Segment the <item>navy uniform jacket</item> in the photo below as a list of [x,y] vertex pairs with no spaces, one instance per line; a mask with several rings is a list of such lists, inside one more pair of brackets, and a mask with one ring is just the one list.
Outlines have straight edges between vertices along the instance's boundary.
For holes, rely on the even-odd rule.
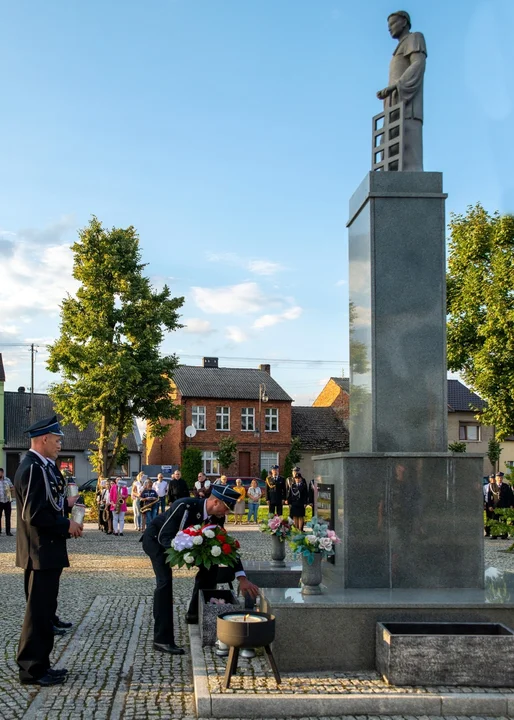
[[[69,563],[66,545],[70,522],[64,515],[69,509],[62,492],[50,473],[45,468],[43,461],[34,453],[29,450],[18,468],[14,480],[17,510],[16,555],[16,565],[20,568],[42,570],[69,567]],[[62,505],[62,510],[56,509],[55,505]]]
[[272,503],[282,503],[286,498],[286,484],[284,478],[279,475],[274,479],[271,475],[266,478],[266,500]]
[[[151,557],[153,552],[159,553],[171,547],[171,542],[180,530],[190,526],[203,524],[205,499],[189,498],[177,500],[166,512],[159,515],[153,520],[145,531],[143,538],[143,548]],[[210,523],[223,526],[224,519],[213,516],[209,519]],[[235,573],[244,569],[239,559],[233,567]]]

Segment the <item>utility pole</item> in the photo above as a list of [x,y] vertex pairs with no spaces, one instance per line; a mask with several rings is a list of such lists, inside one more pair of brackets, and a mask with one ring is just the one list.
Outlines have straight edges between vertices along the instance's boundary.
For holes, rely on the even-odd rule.
[[29,423],[32,424],[33,402],[34,385],[35,369],[35,354],[36,352],[34,343],[31,343],[30,349],[31,355],[31,381],[29,401]]

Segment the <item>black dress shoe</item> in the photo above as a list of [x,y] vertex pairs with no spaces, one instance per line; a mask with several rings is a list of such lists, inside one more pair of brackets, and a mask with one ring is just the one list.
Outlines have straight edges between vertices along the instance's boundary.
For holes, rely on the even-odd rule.
[[187,613],[186,616],[186,623],[191,624],[198,624],[199,619],[197,614]]
[[66,635],[66,630],[58,627],[56,626],[53,627],[54,636],[62,636]]
[[7,532],[6,535],[9,536],[13,536],[13,534],[9,532]]
[[54,627],[55,627],[63,629],[67,629],[71,628],[73,624],[70,622],[63,621],[58,618],[54,620]]
[[68,670],[65,668],[50,668],[47,670],[47,674],[53,677],[64,677],[68,674]]
[[37,678],[21,679],[20,681],[22,685],[27,685],[29,684],[38,685],[42,687],[45,687],[62,684],[66,681],[67,677],[66,675],[51,675],[47,672],[48,673],[40,678],[36,679]]
[[184,649],[173,644],[163,644],[154,642],[153,645],[154,649],[163,652],[170,654],[177,655],[182,655],[185,653]]

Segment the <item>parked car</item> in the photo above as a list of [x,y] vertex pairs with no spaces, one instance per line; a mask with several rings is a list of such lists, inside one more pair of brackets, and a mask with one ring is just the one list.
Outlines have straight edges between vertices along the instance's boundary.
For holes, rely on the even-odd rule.
[[[246,477],[247,476],[236,476],[232,477],[227,477],[227,484],[232,487],[236,485],[236,479],[239,477],[242,481],[243,486],[247,489],[250,485],[252,480],[256,479],[260,488],[264,493],[265,487],[265,482],[259,478],[255,478],[250,476]],[[217,478],[213,479],[209,477],[210,481],[214,483]]]
[[80,491],[86,492],[89,491],[94,491],[96,490],[97,480],[96,478],[93,478],[81,483],[78,481],[76,481]]

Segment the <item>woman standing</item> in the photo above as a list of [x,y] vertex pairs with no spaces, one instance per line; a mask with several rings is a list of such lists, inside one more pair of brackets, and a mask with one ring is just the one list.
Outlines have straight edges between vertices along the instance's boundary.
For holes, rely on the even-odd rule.
[[146,478],[143,491],[141,493],[141,509],[143,516],[143,533],[150,522],[157,516],[157,504],[159,500],[157,492],[153,488],[152,480],[146,476],[142,476]]
[[98,529],[103,532],[104,528],[103,513],[106,506],[103,500],[104,492],[107,486],[107,482],[103,475],[104,474],[99,474],[97,480],[96,490],[95,495],[97,505],[98,515]]
[[253,516],[255,523],[258,523],[258,511],[262,494],[260,487],[258,485],[258,481],[254,478],[252,480],[247,492],[248,498],[248,523],[250,523]]
[[302,532],[305,520],[305,511],[308,500],[308,492],[307,483],[301,475],[299,469],[294,468],[293,477],[288,494],[288,502],[290,509],[290,516],[292,517],[295,527]]
[[240,478],[236,478],[236,484],[233,489],[239,494],[239,499],[236,503],[234,509],[234,524],[242,524],[243,515],[245,511],[245,503],[246,491],[244,487]]
[[121,477],[118,477],[115,484],[111,487],[110,495],[111,509],[113,516],[113,534],[116,536],[123,536],[124,523],[124,519],[127,508],[126,499],[128,495],[127,487],[121,484]]
[[144,475],[141,470],[136,477],[132,485],[131,491],[131,495],[134,518],[134,525],[136,530],[141,531],[142,529],[141,500],[140,498],[143,487],[142,479]]
[[112,516],[110,496],[111,489],[115,483],[110,479],[105,480],[105,486],[101,494],[101,500],[99,508],[100,518],[101,516],[102,529],[106,534],[111,535],[113,534]]

